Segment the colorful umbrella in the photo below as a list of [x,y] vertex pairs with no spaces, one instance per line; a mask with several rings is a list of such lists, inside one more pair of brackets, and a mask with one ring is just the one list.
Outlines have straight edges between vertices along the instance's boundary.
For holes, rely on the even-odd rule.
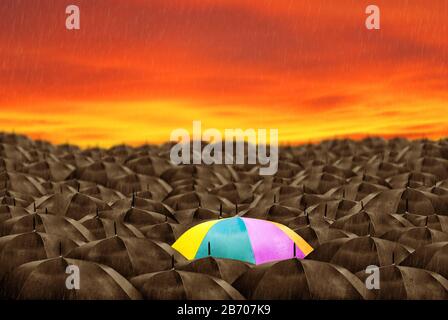
[[260,264],[272,261],[288,259],[294,257],[303,258],[310,253],[313,249],[306,241],[286,226],[270,221],[249,218],[233,217],[229,218],[209,221],[199,224],[185,232],[173,245],[173,248],[183,254],[186,258],[191,260],[210,256],[244,261],[255,264]]

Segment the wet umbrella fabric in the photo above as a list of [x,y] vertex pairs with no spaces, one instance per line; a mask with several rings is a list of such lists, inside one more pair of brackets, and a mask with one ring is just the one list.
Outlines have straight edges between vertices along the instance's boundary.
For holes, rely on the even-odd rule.
[[220,258],[234,259],[244,261],[254,264],[259,264],[271,261],[287,259],[294,257],[303,258],[310,253],[313,249],[305,240],[290,229],[283,225],[269,221],[247,218],[234,217],[224,219],[214,220],[197,225],[184,233],[172,246],[181,253],[188,259],[199,258],[209,256]]

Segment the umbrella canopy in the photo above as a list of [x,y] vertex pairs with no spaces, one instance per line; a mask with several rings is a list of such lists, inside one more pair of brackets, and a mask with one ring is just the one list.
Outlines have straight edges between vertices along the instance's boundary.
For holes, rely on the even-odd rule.
[[221,203],[220,199],[216,196],[209,193],[203,192],[190,192],[186,193],[167,197],[163,202],[176,210],[189,209],[195,209],[201,207],[211,209],[215,209],[219,208]]
[[36,197],[42,196],[42,195],[46,194],[45,188],[40,184],[44,181],[39,178],[24,174],[20,173],[10,172],[2,172],[0,175],[0,186],[7,186],[8,190],[19,192],[24,194]]
[[353,272],[364,270],[370,265],[384,266],[399,262],[408,256],[411,249],[408,249],[403,245],[390,241],[368,236],[369,237],[344,238],[333,240],[325,243],[315,249],[306,259],[329,262],[341,266]]
[[334,222],[331,226],[331,228],[335,228],[354,233],[360,236],[370,235],[381,235],[392,229],[396,230],[398,228],[409,227],[413,225],[405,219],[399,216],[395,216],[391,214],[387,214],[379,212],[377,213],[373,213],[365,211],[361,211],[341,218]]
[[417,249],[399,264],[403,266],[407,266],[429,270],[440,274],[448,279],[448,242],[439,242],[437,243],[431,244],[417,248]]
[[433,229],[447,233],[448,233],[448,216],[438,215],[433,215],[427,216],[411,214],[405,214],[404,217],[414,225],[417,226],[427,226]]
[[290,259],[282,261],[269,263],[253,267],[247,271],[233,283],[234,287],[238,290],[248,299],[264,300],[268,299],[273,300],[293,300],[316,299],[348,299],[353,300],[366,299],[369,295],[368,291],[363,283],[354,275],[345,269],[329,263],[307,260]]
[[[103,201],[80,193],[72,193],[64,192],[66,193],[61,193],[45,196],[38,199],[35,204],[36,208],[43,211],[47,210],[49,214],[52,214],[60,216],[66,216],[78,220],[91,213],[94,213],[98,210],[107,210],[112,208]],[[28,209],[32,211],[34,205]]]
[[121,236],[130,237],[144,238],[144,235],[135,227],[131,225],[105,217],[105,214],[99,214],[97,215],[90,215],[86,216],[82,219],[78,221],[85,227],[94,235],[96,239],[103,239],[112,236],[116,234]]
[[113,210],[103,211],[103,216],[105,216],[116,221],[121,221],[125,223],[133,225],[138,228],[144,226],[158,224],[166,221],[171,222],[177,222],[177,220],[160,213],[137,208],[130,208],[124,211],[120,210]]
[[406,188],[404,189],[398,189],[383,191],[376,195],[365,204],[365,209],[370,212],[397,213],[405,213],[407,212],[424,215],[431,215],[436,213],[447,212],[448,210],[448,204],[436,195],[432,193],[410,188]]
[[110,189],[100,185],[97,185],[93,186],[81,189],[81,192],[86,195],[93,197],[106,202],[106,203],[111,204],[125,198],[125,196],[116,190]]
[[[375,290],[371,290],[374,299],[385,300],[444,300],[448,299],[448,280],[436,273],[421,269],[394,265],[379,268],[380,278],[380,288]],[[370,275],[363,270],[356,274],[364,283],[367,278]]]
[[139,228],[144,233],[145,237],[149,239],[161,241],[166,243],[173,244],[188,227],[184,226],[184,225],[166,222],[163,223],[146,226]]
[[130,194],[135,191],[139,191],[146,190],[151,191],[154,200],[162,200],[172,189],[166,182],[161,179],[150,176],[138,174],[126,174],[113,179],[109,182],[108,186],[126,195]]
[[437,230],[432,229],[428,227],[409,227],[411,228],[406,228],[391,230],[384,234],[381,238],[397,242],[415,249],[424,245],[444,241],[448,241],[448,234]]
[[[141,299],[141,294],[122,276],[110,267],[87,261],[57,257],[59,258],[48,259],[30,262],[22,265],[16,268],[4,278],[1,284],[2,289],[0,295],[9,299],[24,300],[64,300],[68,299],[75,300],[118,300]],[[66,269],[70,264],[79,267],[80,283],[79,290],[68,290],[66,286],[66,280],[69,275],[66,273]]]
[[37,232],[31,232],[20,234],[0,237],[0,277],[7,272],[24,263],[42,259],[50,258],[59,256],[64,253],[68,252],[73,248],[77,247],[76,243],[71,240],[54,235]]
[[73,250],[66,256],[71,258],[91,261],[107,265],[127,277],[135,276],[141,274],[170,269],[174,262],[182,262],[186,260],[168,245],[164,243],[147,239],[143,239],[118,236],[113,236],[108,238],[88,243]]
[[69,238],[79,245],[83,244],[90,241],[96,240],[95,236],[78,221],[65,217],[55,216],[47,214],[29,214],[17,217],[7,220],[0,224],[0,236],[23,233],[33,231],[34,229],[39,232],[43,232]]
[[5,205],[0,205],[0,224],[4,221],[8,220],[9,219],[21,216],[28,215],[29,213],[25,208],[13,206]]
[[160,176],[163,172],[173,167],[168,160],[159,157],[153,156],[145,156],[139,157],[125,162],[126,166],[136,173],[140,174],[156,176]]
[[228,183],[212,190],[211,192],[216,195],[223,197],[227,199],[233,203],[250,203],[253,199],[253,192],[252,188],[249,184],[241,183]]
[[57,161],[40,161],[26,166],[24,169],[26,173],[43,178],[43,179],[55,181],[63,181],[69,179],[74,175],[75,167],[69,164],[65,164],[61,162]]
[[131,279],[132,284],[141,292],[145,299],[152,300],[243,300],[244,298],[239,292],[224,280],[204,274],[184,271],[171,270],[166,271],[141,275]]
[[404,188],[407,186],[411,187],[420,186],[425,186],[430,187],[434,186],[437,180],[436,176],[431,174],[416,172],[410,172],[391,177],[387,179],[390,184],[393,188]]
[[303,258],[310,253],[313,249],[305,240],[290,229],[283,225],[268,221],[248,218],[235,217],[215,220],[198,224],[183,234],[172,246],[189,260],[210,256],[221,258],[234,259],[248,262],[254,264],[259,264],[271,261],[287,259],[295,257],[299,258]]
[[250,265],[244,262],[238,260],[226,259],[222,259],[209,257],[198,259],[182,264],[176,266],[176,270],[188,271],[192,272],[201,273],[207,274],[214,277],[222,279],[227,282],[231,284],[241,275],[249,269]]
[[124,175],[134,173],[130,169],[118,164],[114,163],[110,163],[103,161],[98,161],[100,162],[95,162],[87,166],[82,167],[77,169],[76,173],[76,177],[82,180],[89,181],[106,186],[113,178],[117,178]]

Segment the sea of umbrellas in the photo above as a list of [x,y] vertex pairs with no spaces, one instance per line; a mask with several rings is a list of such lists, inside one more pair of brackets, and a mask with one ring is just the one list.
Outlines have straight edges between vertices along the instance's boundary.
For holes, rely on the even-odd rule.
[[[257,165],[171,165],[169,158],[171,144],[155,145],[80,148],[71,144],[56,145],[15,134],[2,133],[0,140],[0,298],[5,299],[351,299],[448,299],[448,141],[368,138],[358,141],[344,139],[280,148],[278,172],[272,176],[260,176]],[[188,229],[205,221],[236,216],[268,220],[288,226],[314,248],[303,260],[294,258],[255,265],[241,261],[210,256],[190,261],[170,246]],[[79,267],[80,289],[69,290],[66,285],[68,265]],[[365,282],[369,275],[365,269],[371,265],[379,267],[380,289],[368,289]]]

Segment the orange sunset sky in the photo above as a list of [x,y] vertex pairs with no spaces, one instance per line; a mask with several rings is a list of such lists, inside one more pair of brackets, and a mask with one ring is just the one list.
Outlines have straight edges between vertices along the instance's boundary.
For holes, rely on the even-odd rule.
[[[448,0],[308,0],[120,0],[0,0],[0,131],[23,133],[37,139],[45,139],[57,143],[71,142],[84,146],[108,146],[124,142],[135,145],[146,142],[167,142],[173,129],[181,127],[191,130],[193,120],[201,120],[204,128],[279,128],[279,140],[284,143],[298,143],[337,137],[359,138],[368,135],[379,135],[387,138],[396,136],[437,138],[448,136]],[[81,31],[68,31],[65,27],[65,7],[71,4],[79,5],[81,12]],[[365,28],[365,8],[371,3],[381,8],[381,30],[370,31]]]

